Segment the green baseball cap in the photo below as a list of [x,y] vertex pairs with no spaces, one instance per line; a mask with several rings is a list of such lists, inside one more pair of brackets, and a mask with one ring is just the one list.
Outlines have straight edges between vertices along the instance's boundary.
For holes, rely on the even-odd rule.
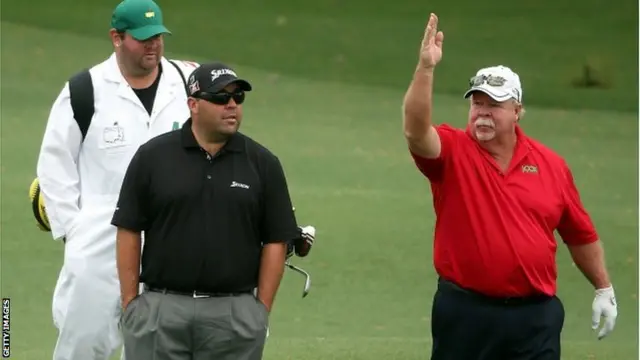
[[123,0],[115,9],[112,15],[111,27],[119,31],[127,31],[135,40],[143,41],[160,34],[172,34],[163,24],[163,16],[160,7],[152,0]]

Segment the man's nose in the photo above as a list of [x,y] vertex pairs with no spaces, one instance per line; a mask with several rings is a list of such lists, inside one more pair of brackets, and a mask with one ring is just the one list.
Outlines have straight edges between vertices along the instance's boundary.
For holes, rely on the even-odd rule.
[[479,108],[478,113],[480,116],[487,117],[491,115],[491,111],[490,108],[486,107],[487,106],[483,106]]
[[237,104],[233,98],[233,96],[229,101],[226,106],[228,108],[236,108],[237,106]]
[[160,37],[158,36],[156,36],[149,39],[148,39],[143,43],[145,43],[145,47],[150,48],[156,47],[156,46],[160,44]]

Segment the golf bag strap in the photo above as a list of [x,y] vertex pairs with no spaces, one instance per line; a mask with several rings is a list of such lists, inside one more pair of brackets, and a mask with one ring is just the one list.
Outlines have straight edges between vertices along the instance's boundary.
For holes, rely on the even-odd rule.
[[[82,135],[82,140],[84,140],[88,131],[93,116],[95,111],[94,104],[94,90],[91,76],[89,69],[85,69],[72,76],[69,80],[70,101],[74,116]],[[188,97],[188,86],[183,72],[174,61],[168,60],[175,68],[179,72],[185,91]]]
[[94,92],[91,75],[87,68],[71,77],[69,80],[70,101],[74,116],[82,135],[82,141],[86,136],[95,110],[94,107]]
[[168,60],[175,68],[179,73],[181,76],[182,81],[184,86],[185,92],[188,98],[189,94],[188,87],[186,79],[185,79],[183,71],[180,68],[174,61],[170,60]]

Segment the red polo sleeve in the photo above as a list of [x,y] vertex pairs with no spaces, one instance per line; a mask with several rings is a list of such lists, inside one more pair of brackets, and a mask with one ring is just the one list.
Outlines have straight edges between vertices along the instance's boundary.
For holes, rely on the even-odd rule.
[[439,157],[434,159],[425,158],[409,150],[414,162],[421,173],[425,176],[432,182],[437,182],[441,180],[444,173],[445,164],[447,159],[454,153],[453,148],[456,142],[455,139],[457,133],[462,131],[445,124],[435,126],[435,128],[438,133],[441,143],[441,152]]
[[563,241],[569,245],[580,245],[592,243],[598,240],[598,235],[594,225],[589,215],[585,209],[580,198],[579,192],[576,187],[572,173],[568,166],[564,163],[564,173],[565,187],[563,192],[564,198],[564,209],[557,230]]

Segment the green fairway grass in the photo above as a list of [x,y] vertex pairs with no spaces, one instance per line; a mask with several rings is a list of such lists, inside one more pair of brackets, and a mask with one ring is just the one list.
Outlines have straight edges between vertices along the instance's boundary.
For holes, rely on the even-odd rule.
[[[401,129],[401,101],[414,67],[415,52],[426,15],[411,14],[412,23],[397,28],[399,36],[412,36],[412,46],[402,47],[402,55],[381,57],[381,71],[375,72],[375,59],[360,54],[341,65],[326,60],[327,78],[323,78],[321,62],[307,64],[315,72],[307,75],[293,60],[281,66],[264,54],[265,66],[261,66],[260,26],[254,42],[245,49],[233,47],[229,39],[221,39],[222,48],[199,48],[185,32],[171,42],[170,57],[196,60],[223,59],[226,46],[233,55],[228,58],[256,89],[248,96],[242,130],[274,151],[284,163],[299,222],[317,226],[317,242],[309,258],[293,260],[312,274],[311,293],[302,300],[303,277],[288,270],[271,316],[271,332],[264,359],[343,360],[428,359],[430,347],[430,307],[436,281],[431,259],[433,220],[429,185],[415,168],[406,149]],[[526,103],[529,81],[537,92],[522,127],[565,157],[573,169],[577,185],[603,239],[619,305],[619,318],[614,334],[600,342],[590,328],[593,290],[573,265],[563,245],[559,252],[559,294],[566,308],[563,360],[597,359],[630,360],[638,356],[638,174],[638,114],[625,111],[637,106],[637,60],[634,78],[618,77],[620,89],[565,94],[560,79],[546,73],[560,74],[562,66],[547,69],[538,79],[534,72],[541,68],[533,60],[524,62],[525,54],[508,58],[527,71],[524,81]],[[36,229],[26,194],[34,176],[36,158],[50,105],[69,75],[110,55],[110,46],[105,32],[110,4],[80,20],[80,13],[67,15],[90,26],[86,36],[79,35],[59,20],[68,0],[46,10],[51,20],[35,14],[47,29],[27,24],[27,13],[7,12],[3,2],[1,56],[1,186],[2,296],[12,297],[12,348],[15,360],[50,360],[57,335],[51,321],[51,296],[62,259],[62,245]],[[452,36],[436,81],[435,120],[464,127],[468,104],[461,98],[470,71],[476,66],[501,59],[498,55],[463,61],[447,52],[463,54]],[[378,39],[386,49],[393,49],[393,36],[367,39],[362,31],[351,34],[368,43],[359,48],[383,56],[382,50],[374,51]],[[315,18],[318,32],[333,25],[326,9],[317,9],[322,16]],[[311,41],[324,48],[322,33],[304,33]],[[554,95],[568,100],[573,108],[561,109]],[[390,30],[395,23],[392,16],[380,24]],[[607,54],[609,60],[625,64],[633,62]],[[344,2],[344,13],[353,15],[357,11]],[[603,110],[576,109],[577,105],[592,105]],[[272,19],[274,14],[265,4],[263,11]],[[619,45],[599,42],[609,50]],[[451,28],[468,26],[461,21]],[[204,14],[197,26],[203,29]],[[289,19],[300,23],[308,18]],[[274,46],[275,38],[264,41]],[[547,102],[556,109],[542,107]],[[248,38],[247,29],[239,33]],[[235,36],[231,30],[223,36]],[[394,67],[384,61],[396,61]],[[189,18],[171,20],[187,22]]]
[[[439,69],[438,91],[456,95],[480,64],[497,63],[513,66],[526,84],[525,101],[558,108],[575,107],[610,110],[620,109],[638,111],[638,2],[634,0],[615,0],[615,6],[605,0],[544,0],[528,1],[494,0],[484,5],[475,0],[435,0],[427,1],[405,0],[318,0],[310,1],[288,0],[242,0],[230,4],[208,5],[199,0],[160,0],[167,24],[175,35],[167,40],[174,51],[209,58],[225,58],[246,66],[308,78],[401,88],[405,87],[407,70],[414,67],[419,44],[430,11],[440,15],[440,27],[445,32],[444,59]],[[47,0],[3,0],[1,20],[50,29],[106,38],[110,12],[117,1],[78,0],[58,0],[53,4]],[[602,81],[605,88],[574,89],[571,82],[580,78],[585,66],[589,66],[596,79]]]

